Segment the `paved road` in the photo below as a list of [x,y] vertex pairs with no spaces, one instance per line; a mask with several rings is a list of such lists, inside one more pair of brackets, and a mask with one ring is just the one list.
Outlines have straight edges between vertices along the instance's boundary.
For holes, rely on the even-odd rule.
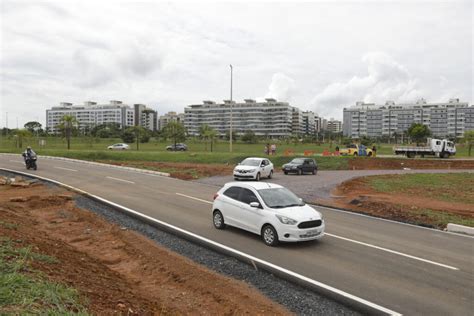
[[[430,170],[348,170],[326,171],[318,171],[317,175],[307,174],[300,176],[293,174],[285,175],[278,171],[271,180],[265,179],[261,181],[267,181],[279,184],[289,188],[295,193],[305,200],[317,203],[320,200],[327,200],[331,198],[331,191],[336,187],[343,182],[357,177],[374,175],[391,174],[429,173],[440,173],[469,172],[474,173],[474,170],[458,170],[454,169],[448,170],[442,170],[438,169]],[[232,175],[226,176],[216,176],[195,180],[195,182],[222,187],[226,182],[234,181]]]
[[[469,315],[474,309],[474,238],[446,233],[323,208],[319,208],[326,220],[328,233],[321,241],[286,245],[276,248],[266,247],[257,236],[234,229],[218,230],[212,228],[210,202],[217,188],[208,185],[105,167],[40,158],[38,171],[30,172],[71,185],[221,243],[352,294],[400,313],[414,315]],[[20,158],[0,156],[0,166],[25,172]]]

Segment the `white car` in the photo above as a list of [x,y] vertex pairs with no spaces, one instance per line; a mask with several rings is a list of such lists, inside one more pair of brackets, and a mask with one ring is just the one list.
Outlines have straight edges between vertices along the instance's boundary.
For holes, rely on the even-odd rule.
[[270,160],[265,158],[261,158],[251,157],[252,158],[247,158],[240,163],[235,167],[233,172],[233,176],[235,180],[244,179],[250,179],[258,181],[263,177],[272,178],[274,170],[274,167]]
[[251,182],[245,183],[229,182],[215,194],[212,210],[214,228],[221,229],[228,225],[246,230],[261,236],[265,244],[269,246],[276,246],[280,241],[293,242],[315,240],[324,236],[325,224],[321,214],[313,208],[306,204],[288,189],[276,184],[265,182]]
[[128,144],[122,143],[118,143],[107,147],[110,150],[126,150],[130,149],[130,146]]

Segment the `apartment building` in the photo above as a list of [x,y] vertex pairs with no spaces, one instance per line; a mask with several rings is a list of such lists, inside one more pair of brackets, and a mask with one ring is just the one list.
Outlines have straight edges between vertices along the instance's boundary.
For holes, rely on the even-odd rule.
[[[248,130],[252,130],[256,135],[274,138],[290,136],[293,131],[293,118],[294,116],[293,107],[286,102],[280,102],[272,98],[268,98],[263,102],[258,102],[252,99],[245,99],[244,102],[237,102],[226,100],[222,103],[217,103],[213,101],[205,101],[201,104],[190,105],[185,108],[185,114],[184,124],[189,134],[195,136],[199,135],[199,127],[204,124],[207,124],[218,132],[221,136],[226,134],[230,129],[231,121],[232,116],[232,128],[234,133],[241,134]],[[299,120],[296,114],[295,120]]]
[[74,105],[71,103],[61,102],[59,106],[54,106],[50,109],[46,110],[46,128],[52,133],[60,133],[58,127],[61,123],[62,118],[66,115],[74,116],[77,120],[79,129],[91,128],[98,125],[110,123],[117,123],[122,128],[130,126],[139,125],[153,130],[156,125],[156,111],[149,109],[143,105],[137,105],[133,108],[128,105],[116,100],[112,100],[107,104],[98,104],[95,102],[87,101],[82,105]]
[[161,130],[165,127],[168,123],[173,121],[183,123],[184,121],[184,113],[178,113],[170,111],[170,112],[167,113],[159,117],[158,124],[158,129]]
[[327,120],[327,122],[325,130],[326,130],[333,133],[340,133],[342,130],[342,122],[333,118],[329,119],[331,120]]
[[321,119],[318,115],[311,111],[303,111],[302,113],[303,123],[302,121],[303,126],[302,128],[304,136],[305,135],[315,135],[321,131]]
[[357,102],[354,107],[344,108],[343,117],[343,135],[355,138],[366,136],[371,137],[392,136],[396,134],[400,135],[405,132],[414,123],[421,123],[429,127],[434,137],[463,137],[465,131],[474,130],[474,107],[470,106],[467,102],[462,102],[458,99],[451,99],[447,102],[428,103],[425,99],[420,99],[416,103],[406,104],[396,104],[392,101],[388,101],[383,105],[379,105],[372,103]]

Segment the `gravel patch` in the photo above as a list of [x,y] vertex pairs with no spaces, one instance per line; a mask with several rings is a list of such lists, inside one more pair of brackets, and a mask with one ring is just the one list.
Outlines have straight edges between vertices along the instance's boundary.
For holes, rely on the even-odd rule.
[[[138,232],[161,245],[198,263],[216,272],[235,279],[246,282],[256,288],[272,300],[284,306],[292,312],[298,315],[361,315],[348,307],[303,287],[277,277],[268,272],[261,270],[257,270],[251,265],[196,244],[143,222],[118,211],[113,208],[81,195],[76,195],[75,200],[77,207],[89,210],[122,227]],[[0,170],[0,175],[12,176],[12,174]],[[49,187],[57,187],[53,183],[43,182]]]

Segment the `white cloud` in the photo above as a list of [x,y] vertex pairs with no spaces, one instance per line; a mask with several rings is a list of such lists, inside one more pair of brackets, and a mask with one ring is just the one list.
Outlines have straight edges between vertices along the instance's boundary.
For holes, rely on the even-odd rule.
[[[117,99],[129,104],[142,103],[149,104],[161,113],[172,110],[183,111],[184,106],[206,99],[222,100],[229,97],[229,63],[234,66],[234,99],[255,98],[264,95],[287,101],[305,110],[317,107],[319,113],[341,118],[341,107],[353,104],[360,99],[368,101],[390,99],[411,101],[422,95],[428,100],[445,100],[449,97],[457,97],[472,103],[472,2],[441,3],[412,1],[372,3],[339,1],[308,3],[299,2],[293,3],[169,3],[146,1],[73,1],[45,0],[39,1],[1,0],[0,19],[0,127],[5,126],[5,113],[9,112],[10,128],[17,117],[20,125],[38,118],[44,123],[45,109],[64,101],[79,103],[88,100],[102,102]],[[382,51],[390,55],[375,53],[365,54],[369,51]]]
[[357,101],[374,102],[383,102],[390,100],[397,102],[412,101],[424,95],[419,86],[419,79],[410,74],[406,67],[400,64],[387,54],[380,52],[370,52],[363,56],[362,61],[367,64],[367,74],[364,76],[354,76],[350,79],[346,81],[332,83],[325,87],[322,92],[315,96],[311,102],[315,111],[324,116],[329,116],[340,117],[342,108],[352,105]]
[[272,76],[272,80],[268,88],[268,91],[265,97],[268,98],[274,98],[280,101],[291,101],[292,97],[295,92],[295,80],[282,73],[276,73]]

